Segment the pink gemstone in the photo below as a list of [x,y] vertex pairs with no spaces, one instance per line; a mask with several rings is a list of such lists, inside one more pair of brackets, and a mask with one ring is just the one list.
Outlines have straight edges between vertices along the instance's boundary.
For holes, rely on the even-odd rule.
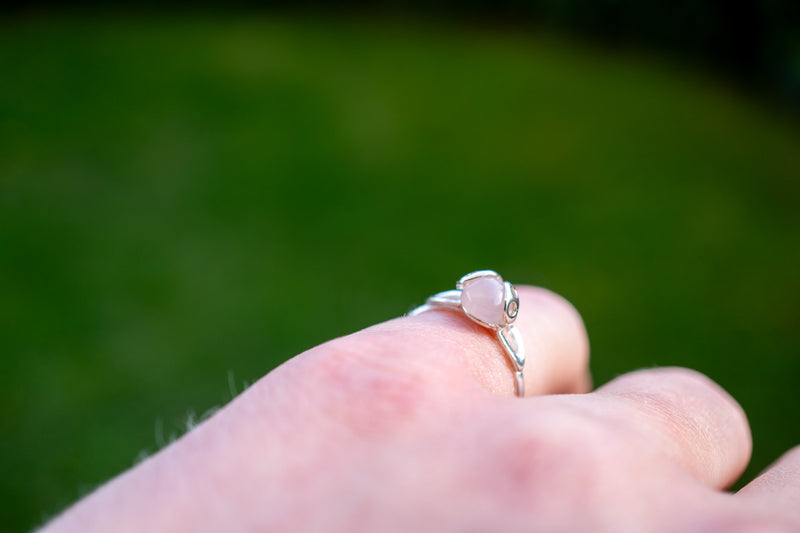
[[491,277],[480,277],[469,281],[462,287],[461,304],[467,314],[479,320],[489,324],[500,325],[504,324],[504,285],[499,279]]

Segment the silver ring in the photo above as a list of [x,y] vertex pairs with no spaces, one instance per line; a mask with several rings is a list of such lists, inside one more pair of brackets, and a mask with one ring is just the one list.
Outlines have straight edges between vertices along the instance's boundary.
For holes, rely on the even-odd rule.
[[519,311],[519,299],[515,287],[492,270],[482,270],[467,274],[457,282],[455,290],[441,292],[427,298],[425,304],[409,312],[407,316],[415,316],[430,310],[445,309],[460,312],[475,322],[493,331],[496,335],[513,369],[515,380],[515,394],[520,397],[524,397],[524,386],[523,371],[525,360],[525,354],[522,336],[517,327],[513,325]]

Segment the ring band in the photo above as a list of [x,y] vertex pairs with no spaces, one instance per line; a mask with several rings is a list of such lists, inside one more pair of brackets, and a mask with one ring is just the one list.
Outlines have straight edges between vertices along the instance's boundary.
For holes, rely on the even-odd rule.
[[525,357],[523,340],[518,328],[513,325],[519,311],[519,299],[515,287],[492,270],[483,270],[470,273],[464,276],[457,282],[455,290],[441,292],[429,297],[423,305],[411,311],[407,316],[415,316],[430,310],[445,309],[460,312],[478,324],[494,331],[514,372],[516,397],[524,397],[524,383],[523,372]]

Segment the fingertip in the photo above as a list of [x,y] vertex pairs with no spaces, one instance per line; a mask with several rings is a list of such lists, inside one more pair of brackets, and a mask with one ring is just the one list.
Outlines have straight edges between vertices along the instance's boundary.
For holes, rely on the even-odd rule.
[[520,297],[520,313],[518,324],[522,331],[531,356],[526,364],[526,381],[530,383],[528,389],[536,394],[583,393],[590,391],[592,382],[589,370],[590,349],[589,338],[583,319],[574,305],[562,296],[545,288],[532,286],[519,286],[518,290]]

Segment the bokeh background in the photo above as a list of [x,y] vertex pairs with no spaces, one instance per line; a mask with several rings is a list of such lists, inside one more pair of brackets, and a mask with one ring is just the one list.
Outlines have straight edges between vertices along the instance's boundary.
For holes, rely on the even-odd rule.
[[290,356],[330,338],[400,315],[472,269],[493,268],[515,282],[544,285],[568,297],[584,315],[592,342],[592,368],[597,384],[637,367],[681,364],[705,372],[731,392],[747,410],[754,433],[754,457],[745,481],[800,439],[798,191],[800,187],[800,38],[792,2],[742,3],[747,9],[715,2],[562,2],[418,5],[337,12],[311,3],[302,9],[106,12],[22,7],[3,13],[0,31],[0,529],[27,530],[166,442]]

